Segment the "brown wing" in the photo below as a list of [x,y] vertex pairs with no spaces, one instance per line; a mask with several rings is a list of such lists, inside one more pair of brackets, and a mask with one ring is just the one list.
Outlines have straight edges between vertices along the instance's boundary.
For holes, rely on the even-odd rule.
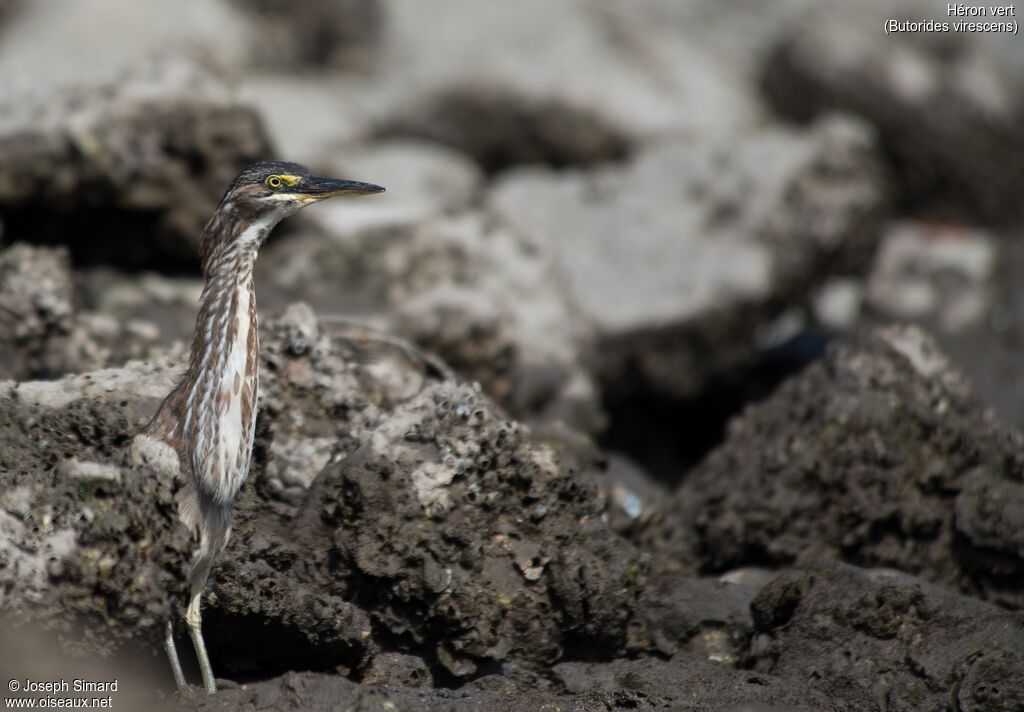
[[201,509],[198,493],[192,475],[191,458],[187,456],[182,430],[187,378],[183,378],[181,383],[166,397],[151,420],[142,430],[142,434],[162,441],[174,448],[178,455],[180,475],[176,497],[179,518],[194,535],[200,535]]
[[181,439],[181,424],[184,408],[184,391],[182,382],[165,398],[152,418],[142,429],[142,433],[165,442],[178,450]]

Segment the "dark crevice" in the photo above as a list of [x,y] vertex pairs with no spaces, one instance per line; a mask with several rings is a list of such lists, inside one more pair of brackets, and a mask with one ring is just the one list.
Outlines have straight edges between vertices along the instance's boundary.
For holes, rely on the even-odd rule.
[[[222,616],[212,608],[203,620],[203,633],[214,669],[236,681],[247,682],[272,678],[290,671],[304,671],[321,672],[337,671],[342,666],[352,669],[358,664],[364,652],[362,647],[341,641],[329,643],[312,643],[303,632],[279,620],[255,615],[239,616],[232,615]],[[191,646],[185,635],[186,652],[191,653]],[[179,644],[179,656],[184,653]]]
[[[129,273],[151,271],[171,276],[200,276],[201,271],[198,253],[199,228],[192,240],[167,228],[167,213],[161,210],[133,210],[110,207],[79,207],[69,210],[59,210],[52,206],[24,203],[16,207],[0,205],[0,235],[4,245],[18,242],[46,246],[67,246],[73,268],[110,267]],[[271,233],[268,243],[301,228],[301,221],[286,221]]]
[[73,265],[78,268],[105,265],[129,271],[152,270],[167,274],[199,274],[199,262],[196,254],[183,248],[181,241],[162,236],[164,214],[158,211],[82,208],[67,212],[55,210],[52,206],[24,203],[15,208],[0,206],[0,217],[3,223],[4,243],[22,242],[48,246],[64,245],[68,247]]
[[605,450],[625,453],[646,469],[655,478],[673,489],[683,480],[686,473],[724,440],[726,424],[747,406],[768,397],[781,382],[796,374],[823,355],[829,336],[820,329],[808,329],[779,345],[763,351],[755,362],[744,368],[716,379],[693,398],[678,399],[648,390],[630,392],[626,395],[606,398],[604,406],[609,415],[610,425],[600,439],[600,446]]

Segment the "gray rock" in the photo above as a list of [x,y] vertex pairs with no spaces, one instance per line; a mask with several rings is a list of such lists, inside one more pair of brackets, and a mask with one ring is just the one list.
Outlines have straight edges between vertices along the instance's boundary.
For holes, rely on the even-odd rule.
[[75,478],[83,480],[104,480],[114,482],[120,482],[122,475],[121,470],[116,466],[105,463],[82,461],[76,458],[69,458],[58,467],[57,471],[62,477]]
[[955,499],[955,525],[957,534],[962,536],[978,554],[975,558],[963,561],[967,567],[997,575],[1012,575],[1020,572],[1024,549],[1024,483],[979,470],[971,473],[964,480],[963,487]]
[[[3,483],[0,512],[5,532],[0,549],[0,579],[4,592],[0,613],[24,624],[36,623],[51,631],[74,629],[79,632],[62,640],[66,651],[76,655],[111,655],[140,636],[155,633],[167,615],[167,592],[178,590],[190,553],[186,534],[167,514],[172,502],[172,480],[117,467],[121,450],[171,383],[164,368],[134,364],[124,369],[95,372],[51,382],[0,383],[0,479]],[[120,475],[116,477],[79,476],[93,471]]]
[[[447,0],[428,7],[406,0],[381,0],[384,29],[369,74],[289,76],[272,67],[242,78],[243,94],[261,108],[281,153],[311,163],[342,147],[346,151],[375,136],[415,136],[443,143],[471,156],[489,173],[522,163],[542,163],[560,166],[586,164],[621,158],[640,145],[671,135],[732,135],[757,125],[765,118],[755,89],[766,45],[794,15],[806,9],[807,0],[772,3],[771,9],[744,0],[723,8],[720,3],[643,0],[624,6],[612,0],[570,0],[554,6],[535,0],[505,7],[480,6]],[[334,3],[328,14],[346,14],[350,3]],[[293,115],[302,115],[302,131],[294,131]],[[292,18],[279,22],[283,28],[306,21]],[[359,28],[366,18],[358,18],[350,26]],[[322,22],[330,33],[332,19]]]
[[523,679],[507,674],[482,677],[453,690],[422,690],[403,685],[364,687],[337,675],[310,673],[289,673],[281,677],[223,690],[216,695],[198,701],[199,710],[233,710],[242,707],[289,710],[333,710],[339,707],[356,712],[412,712],[417,710],[455,712],[484,709],[502,712],[534,712],[538,710],[573,710],[577,712],[603,712],[620,708],[648,711],[672,709],[706,712],[816,712],[846,701],[843,696],[825,696],[804,680],[774,678],[767,674],[729,669],[682,655],[670,661],[653,659],[621,660],[610,663],[563,663],[554,667],[551,681],[536,677]]
[[66,243],[77,260],[135,266],[194,264],[199,233],[225,189],[240,168],[270,152],[257,112],[236,100],[220,81],[192,63],[176,60],[144,65],[116,81],[32,94],[6,93],[0,126],[0,158],[8,168],[0,180],[0,211],[7,239]]
[[164,356],[180,356],[191,342],[202,285],[201,278],[186,276],[165,276],[150,272],[128,274],[105,267],[79,268],[76,272],[77,293],[80,299],[66,350],[67,371],[79,372],[119,366],[131,360],[151,360]]
[[570,298],[593,333],[595,368],[604,384],[626,390],[644,386],[679,396],[691,395],[711,378],[749,359],[755,350],[755,328],[779,312],[777,304],[801,298],[831,271],[857,271],[871,252],[883,193],[871,137],[861,124],[837,119],[820,124],[806,135],[771,128],[723,144],[705,140],[657,144],[624,167],[582,173],[521,172],[500,180],[488,200],[493,209],[550,250]]
[[422,659],[414,656],[395,653],[381,653],[374,658],[363,677],[362,682],[367,685],[387,685],[393,687],[422,688],[432,688],[432,675],[428,666]]
[[750,602],[758,589],[709,579],[674,575],[652,577],[646,584],[638,602],[637,619],[644,632],[644,648],[652,647],[666,657],[672,657],[684,651],[690,656],[731,667],[738,667],[744,662],[753,626],[749,611]]
[[373,686],[365,687],[340,675],[306,672],[289,672],[279,677],[221,690],[217,694],[197,700],[196,709],[211,711],[228,711],[248,707],[281,710],[307,710],[311,712],[328,712],[339,709],[355,712],[412,712],[416,710],[450,710],[491,708],[502,701],[502,695],[488,692],[474,694],[456,691],[433,691],[405,687]]
[[862,315],[864,296],[864,285],[860,280],[848,277],[836,277],[825,282],[814,296],[813,307],[814,316],[819,323],[834,331],[846,331],[856,326]]
[[926,709],[1009,710],[1024,705],[1024,686],[1017,671],[1024,662],[1024,623],[1018,615],[985,603],[963,597],[906,574],[889,571],[867,571],[835,563],[825,563],[781,576],[762,590],[751,605],[758,634],[752,644],[756,671],[808,682],[829,697],[837,711],[890,710],[897,712]]
[[306,492],[329,460],[334,444],[334,438],[282,438],[271,444],[272,458],[263,474],[266,486],[278,499],[298,505],[305,496]]
[[518,163],[584,164],[622,156],[634,142],[690,131],[704,133],[748,128],[761,114],[750,87],[727,61],[698,50],[681,36],[682,23],[668,22],[644,5],[631,5],[628,13],[618,3],[569,0],[555,5],[534,0],[501,6],[468,4],[450,0],[426,6],[413,0],[390,0],[385,6],[390,26],[379,70],[383,80],[371,82],[350,81],[346,87],[370,109],[381,132],[423,136],[463,149],[490,172]]
[[905,3],[896,14],[890,3],[828,3],[807,13],[780,36],[775,50],[765,65],[764,87],[771,103],[786,116],[804,120],[824,112],[842,110],[857,114],[876,125],[887,155],[892,158],[903,200],[922,208],[946,214],[953,210],[1000,221],[1020,217],[1020,195],[1024,181],[1024,142],[1017,130],[1024,112],[1019,67],[1014,63],[1012,50],[999,33],[971,32],[904,32],[887,36],[881,31],[884,19],[949,22],[980,19],[948,17],[945,4]]
[[55,351],[71,329],[73,311],[72,300],[72,281],[67,251],[63,249],[38,248],[18,243],[0,251],[0,378],[28,378],[62,371],[64,364]]
[[129,0],[70,0],[59,5],[7,0],[6,5],[15,9],[6,24],[3,43],[0,47],[0,82],[5,98],[23,89],[40,90],[47,94],[75,84],[108,81],[110,77],[143,64],[157,56],[201,56],[222,67],[239,67],[246,59],[252,46],[260,41],[257,29],[245,16],[223,0],[192,0],[178,5],[142,6]]
[[553,668],[557,683],[580,708],[566,705],[566,709],[612,709],[616,707],[647,710],[663,709],[698,710],[712,712],[813,712],[834,708],[845,701],[847,696],[840,694],[829,697],[817,691],[804,679],[784,679],[750,671],[730,669],[692,657],[681,655],[668,661],[648,659],[619,661],[609,664],[599,664],[576,662],[562,663]]
[[1020,434],[1000,426],[974,399],[965,380],[948,362],[928,336],[916,327],[889,327],[851,338],[831,347],[825,359],[783,385],[770,399],[749,409],[729,425],[727,440],[687,477],[676,495],[677,511],[665,522],[674,522],[683,545],[677,556],[693,559],[702,570],[722,570],[738,566],[794,563],[828,555],[862,564],[903,570],[962,592],[1015,608],[1024,604],[1016,581],[1024,565],[1020,536],[1021,514],[1015,500],[1024,469]]
[[[352,343],[318,328],[310,308],[297,306],[264,327],[261,405],[253,476],[238,498],[233,540],[219,561],[204,615],[208,644],[220,674],[279,673],[290,667],[342,667],[355,673],[367,667],[385,643],[394,651],[427,657],[445,676],[470,677],[483,665],[512,661],[539,664],[594,645],[610,658],[627,648],[627,628],[646,569],[637,551],[604,522],[604,501],[588,481],[561,468],[549,446],[532,443],[525,427],[511,420],[475,387],[401,361],[363,365]],[[67,642],[81,652],[114,653],[133,639],[157,645],[172,601],[184,600],[184,576],[192,547],[173,513],[173,457],[137,434],[181,369],[164,361],[78,375],[51,382],[0,382],[0,476],[6,560],[17,564],[0,568],[3,610],[45,627],[74,625],[83,634]],[[300,505],[276,507],[259,482],[291,467],[287,443],[331,440],[333,451]],[[120,477],[73,476],[95,470]]]
[[6,24],[14,18],[23,8],[25,3],[21,0],[0,0],[0,27]]
[[318,164],[331,174],[355,178],[362,176],[386,186],[387,192],[368,201],[328,201],[308,217],[334,238],[344,238],[365,230],[419,225],[433,218],[468,207],[476,196],[481,184],[481,175],[475,164],[465,156],[445,147],[423,141],[394,139],[378,141],[331,152],[329,161],[319,156]]
[[[419,393],[399,404],[352,443],[352,453],[330,462],[312,488],[293,531],[301,533],[289,557],[301,562],[302,574],[292,565],[286,577],[372,609],[376,625],[393,636],[434,652],[441,667],[458,678],[473,675],[483,661],[548,661],[560,657],[565,649],[586,640],[609,652],[624,648],[626,625],[640,565],[632,549],[614,535],[601,518],[600,501],[585,483],[561,471],[545,446],[531,447],[522,427],[505,419],[475,388],[455,383],[427,381]],[[235,572],[226,564],[220,581],[225,598],[250,566],[246,563]],[[528,518],[524,511],[553,492],[559,496],[542,518]],[[275,543],[274,559],[282,558],[291,545]],[[240,528],[239,545],[244,545],[251,533]],[[241,586],[235,595],[243,599],[251,595]],[[251,537],[269,536],[256,527]]]
[[172,389],[175,375],[168,362],[158,364],[135,362],[123,367],[70,376],[54,381],[0,381],[0,405],[5,416],[0,423],[0,472],[24,473],[45,470],[73,457],[92,462],[109,461],[134,435],[133,429],[144,422],[155,406]]
[[984,320],[992,306],[998,250],[994,237],[979,230],[933,227],[915,223],[897,223],[886,229],[867,283],[867,300],[870,307],[885,317],[916,320],[935,324],[943,331],[951,333],[959,332]]
[[170,341],[155,322],[133,318],[122,321],[109,314],[89,311],[75,313],[68,336],[59,345],[59,350],[53,353],[60,358],[61,370],[52,370],[49,375],[53,376],[69,373],[81,373],[120,366],[131,360],[150,359],[182,354],[185,350],[185,343]]
[[75,272],[73,281],[67,249],[18,244],[0,251],[0,376],[14,379],[47,378],[120,366],[129,361],[181,353],[192,331],[199,291],[197,280],[186,278],[166,278],[151,274],[136,279],[105,269]]
[[403,335],[439,356],[464,377],[480,382],[488,393],[519,417],[533,421],[562,422],[591,433],[602,424],[598,393],[584,363],[586,347],[577,317],[565,298],[546,245],[481,213],[469,212],[432,220],[415,227],[376,227],[330,237],[312,234],[270,247],[260,259],[261,279],[286,295],[301,295],[315,305],[332,330],[350,329],[346,319],[332,326],[329,322],[334,314],[356,315]]
[[374,56],[384,28],[384,18],[381,4],[376,0],[334,0],[330,2],[316,3],[297,11],[295,5],[285,0],[234,0],[234,5],[240,10],[248,12],[255,25],[258,39],[252,46],[249,63],[274,69],[312,67],[367,69],[372,68]]
[[[332,75],[285,74],[266,71],[253,71],[239,78],[238,98],[258,110],[274,146],[281,156],[319,170],[320,162],[333,156],[341,150],[360,146],[373,138],[373,115],[362,101],[352,100],[352,91],[339,91],[339,77]],[[294,116],[302,116],[302,129],[296,130]]]

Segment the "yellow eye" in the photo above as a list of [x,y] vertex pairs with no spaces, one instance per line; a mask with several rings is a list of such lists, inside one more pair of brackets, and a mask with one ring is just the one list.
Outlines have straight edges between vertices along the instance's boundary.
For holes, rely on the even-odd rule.
[[266,180],[266,185],[272,189],[276,189],[280,188],[283,184],[282,180],[279,176],[275,175],[270,175]]

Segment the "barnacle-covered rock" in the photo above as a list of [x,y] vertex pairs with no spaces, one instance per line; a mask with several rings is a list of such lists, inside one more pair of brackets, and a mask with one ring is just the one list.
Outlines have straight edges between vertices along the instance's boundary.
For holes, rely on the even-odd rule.
[[1024,570],[1024,550],[1021,535],[1024,512],[1019,504],[1024,480],[1021,434],[1000,424],[973,397],[970,387],[926,333],[915,327],[887,327],[861,334],[834,345],[823,360],[787,382],[771,398],[751,408],[730,424],[727,438],[685,480],[677,494],[675,511],[664,521],[673,522],[683,544],[680,555],[707,571],[720,571],[739,566],[795,563],[827,555],[864,565],[893,568],[1015,609],[1024,605],[1018,581]]
[[[595,645],[609,658],[627,648],[627,629],[647,565],[606,521],[607,500],[589,478],[561,466],[549,446],[533,443],[527,428],[506,416],[481,390],[417,360],[419,351],[400,349],[401,341],[334,336],[307,306],[297,305],[265,326],[262,342],[262,397],[252,478],[236,505],[235,535],[218,564],[204,618],[210,651],[221,674],[339,665],[355,670],[368,664],[384,643],[410,654],[424,655],[447,676],[470,677],[483,666],[511,660],[532,664],[550,662]],[[4,612],[46,626],[81,626],[78,648],[111,654],[133,638],[156,641],[173,602],[181,596],[191,546],[174,513],[174,453],[137,434],[182,369],[165,359],[43,382],[0,382],[0,503],[10,565],[0,568]]]

